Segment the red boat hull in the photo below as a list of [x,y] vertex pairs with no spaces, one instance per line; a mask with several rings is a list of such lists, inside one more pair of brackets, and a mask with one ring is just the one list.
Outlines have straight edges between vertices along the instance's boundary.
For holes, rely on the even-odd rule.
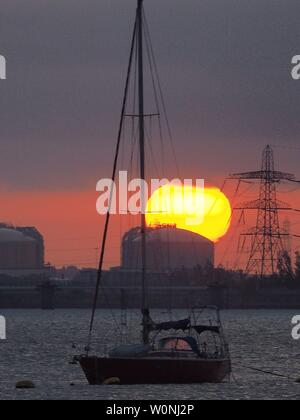
[[175,359],[167,358],[163,359],[151,358],[113,358],[83,357],[80,361],[81,366],[85,374],[90,385],[102,385],[105,380],[115,377],[119,378],[121,384],[178,384],[201,383],[219,383],[229,376],[231,369],[231,364],[229,359],[218,360],[200,359]]

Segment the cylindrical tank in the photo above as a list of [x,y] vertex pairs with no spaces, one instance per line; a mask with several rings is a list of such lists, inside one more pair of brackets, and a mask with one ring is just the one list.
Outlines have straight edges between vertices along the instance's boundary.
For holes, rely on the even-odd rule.
[[22,269],[35,269],[40,267],[38,256],[39,248],[36,240],[20,232],[13,228],[0,228],[0,270],[13,269],[13,270]]
[[[146,236],[147,248],[147,270],[154,272],[160,272],[173,271],[184,268],[189,269],[198,266],[203,267],[209,263],[214,265],[214,243],[204,237],[188,231],[178,229],[175,227],[160,227],[158,228],[148,228]],[[141,269],[141,233],[139,228],[135,228],[125,234],[122,243],[122,268],[128,270],[137,270]]]

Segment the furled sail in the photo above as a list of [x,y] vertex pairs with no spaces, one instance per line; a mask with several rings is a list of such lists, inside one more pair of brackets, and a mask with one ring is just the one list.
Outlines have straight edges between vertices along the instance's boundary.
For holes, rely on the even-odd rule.
[[217,326],[209,326],[199,325],[197,326],[193,326],[193,329],[200,335],[205,332],[211,332],[215,333],[220,334],[220,328]]
[[155,330],[157,331],[161,331],[176,330],[176,331],[180,330],[185,331],[189,329],[190,329],[191,323],[189,319],[183,319],[185,320],[174,321],[155,324]]
[[160,323],[157,324],[153,323],[153,325],[152,329],[155,331],[167,331],[171,330],[180,331],[186,331],[192,329],[193,329],[200,335],[205,332],[210,332],[219,334],[221,329],[217,326],[209,325],[200,325],[192,326],[191,323],[190,319],[185,319],[183,320],[175,321]]

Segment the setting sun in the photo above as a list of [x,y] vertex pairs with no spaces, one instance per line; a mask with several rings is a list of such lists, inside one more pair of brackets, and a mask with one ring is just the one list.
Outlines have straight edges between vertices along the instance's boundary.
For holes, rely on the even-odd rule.
[[226,196],[217,188],[198,188],[190,186],[172,185],[166,185],[156,190],[148,201],[146,218],[148,226],[167,225],[176,225],[177,228],[187,230],[196,233],[213,241],[216,242],[226,234],[230,226],[231,214],[232,212],[230,203]]

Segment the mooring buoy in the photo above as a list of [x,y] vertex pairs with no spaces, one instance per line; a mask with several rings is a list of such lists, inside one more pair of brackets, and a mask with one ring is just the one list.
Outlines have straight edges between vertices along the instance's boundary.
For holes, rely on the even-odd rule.
[[24,380],[22,381],[20,381],[16,383],[16,389],[35,389],[35,385],[32,381]]
[[116,377],[112,377],[107,379],[103,382],[103,385],[120,385],[120,382],[121,384],[120,378]]

